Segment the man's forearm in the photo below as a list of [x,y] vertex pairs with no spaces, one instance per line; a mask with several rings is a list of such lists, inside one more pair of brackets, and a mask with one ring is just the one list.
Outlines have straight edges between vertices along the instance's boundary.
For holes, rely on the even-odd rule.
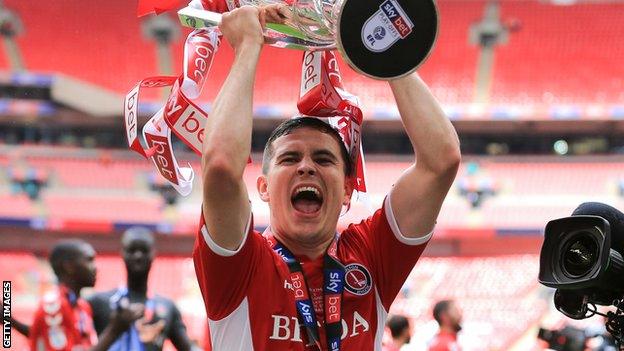
[[253,45],[249,45],[239,48],[229,74],[219,94],[215,100],[212,111],[206,123],[203,153],[205,162],[215,157],[221,157],[229,162],[234,169],[242,175],[250,152],[253,110],[252,105],[253,88],[255,79],[256,66],[260,52],[260,47]]
[[23,323],[11,317],[10,319],[11,323],[11,327],[13,328],[19,333],[25,336],[25,337],[29,337],[30,330],[30,326]]
[[[443,171],[455,162],[455,157],[459,157],[459,140],[454,128],[444,113],[441,107],[426,85],[417,74],[413,74],[390,82],[405,129],[412,144],[420,167],[426,167],[436,172]],[[450,163],[448,158],[453,158]]]

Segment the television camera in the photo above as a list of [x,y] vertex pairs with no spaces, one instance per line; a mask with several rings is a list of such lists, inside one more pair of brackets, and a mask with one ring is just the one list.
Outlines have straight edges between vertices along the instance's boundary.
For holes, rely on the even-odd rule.
[[[597,314],[606,317],[606,329],[614,338],[621,350],[624,338],[624,214],[611,206],[595,202],[588,202],[580,205],[575,209],[571,216],[550,221],[545,227],[545,236],[540,255],[539,282],[544,285],[555,289],[554,304],[558,311],[572,319],[585,319]],[[615,306],[615,311],[604,314],[598,311],[596,305]]]

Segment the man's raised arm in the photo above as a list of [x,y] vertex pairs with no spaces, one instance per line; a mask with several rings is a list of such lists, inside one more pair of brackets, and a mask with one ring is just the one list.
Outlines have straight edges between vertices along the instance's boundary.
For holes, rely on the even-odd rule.
[[213,105],[213,109],[206,123],[202,160],[203,194],[203,213],[207,229],[213,241],[222,248],[235,250],[240,246],[250,214],[250,206],[246,187],[242,177],[250,153],[252,128],[252,111],[253,89],[257,64],[263,42],[262,28],[259,9],[246,6],[223,15],[220,30],[235,52],[235,57],[229,73]]
[[391,197],[391,203],[395,218],[402,234],[407,237],[415,238],[423,236],[432,231],[444,199],[455,177],[461,158],[458,137],[452,125],[445,115],[438,102],[418,75],[414,74],[389,82],[394,94],[404,127],[414,149],[416,157],[415,164],[405,171],[395,185]]

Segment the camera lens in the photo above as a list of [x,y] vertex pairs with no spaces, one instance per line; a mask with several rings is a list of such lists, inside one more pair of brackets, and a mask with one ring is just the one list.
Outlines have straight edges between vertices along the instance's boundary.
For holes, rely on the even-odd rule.
[[598,257],[598,247],[596,242],[592,236],[588,233],[578,233],[580,234],[571,238],[563,251],[562,260],[563,269],[566,274],[572,277],[578,277],[586,275],[593,268]]

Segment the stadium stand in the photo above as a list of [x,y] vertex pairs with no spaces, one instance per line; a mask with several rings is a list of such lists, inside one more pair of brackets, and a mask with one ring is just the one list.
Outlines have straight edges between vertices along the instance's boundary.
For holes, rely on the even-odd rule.
[[12,204],[9,206],[2,206],[1,212],[3,216],[16,219],[29,219],[35,217],[36,213],[33,202],[29,199],[27,195],[22,193],[14,194],[0,194],[0,203],[5,204]]
[[22,53],[25,67],[31,71],[54,74],[61,73],[83,80],[88,81],[118,92],[124,92],[130,88],[128,83],[156,73],[155,49],[153,44],[148,42],[141,37],[140,21],[136,19],[134,5],[123,1],[96,2],[62,1],[50,6],[38,7],[33,3],[16,0],[3,1],[4,6],[13,10],[20,16],[26,31],[17,41]]
[[[23,53],[26,67],[31,71],[60,73],[93,83],[123,94],[130,88],[132,83],[150,75],[157,75],[155,45],[142,37],[140,24],[126,2],[113,2],[85,4],[78,1],[64,1],[58,6],[47,8],[43,11],[31,11],[30,5],[19,1],[8,1],[4,4],[19,14],[28,30],[17,42]],[[452,103],[469,101],[474,81],[474,65],[476,61],[476,48],[469,46],[465,33],[471,22],[480,16],[484,2],[477,1],[464,4],[450,1],[440,3],[440,14],[445,20],[440,28],[439,41],[430,61],[422,69],[422,73],[432,84],[432,88],[442,100]],[[295,51],[267,48],[262,57],[256,87],[256,101],[263,106],[288,105],[291,110],[298,93],[298,81],[292,78],[300,75],[301,54]],[[368,107],[377,106],[382,110],[389,102],[389,91],[384,84],[366,80],[342,64],[347,88],[360,97]],[[228,45],[222,45],[214,64],[203,98],[210,100],[225,77],[232,52]],[[172,48],[175,72],[181,72],[183,52],[183,37],[173,42]],[[95,40],[92,28],[97,28],[97,50],[92,46]],[[148,90],[146,97],[154,99],[159,95]],[[89,25],[75,27],[75,23],[84,23]],[[58,29],[51,33],[48,29],[52,26]],[[63,18],[60,24],[57,18]],[[42,51],[49,54],[41,55]]]
[[141,171],[146,171],[150,164],[134,162],[132,163],[118,161],[113,163],[97,159],[93,160],[89,159],[84,160],[44,158],[29,158],[29,163],[47,169],[54,169],[55,179],[57,186],[65,188],[116,189],[130,189],[135,187],[137,183],[137,177]]
[[[45,226],[53,228],[89,228],[104,232],[118,224],[148,224],[153,226],[164,225],[168,232],[193,234],[199,217],[201,199],[199,178],[195,178],[195,189],[191,195],[178,201],[167,203],[167,198],[157,191],[150,190],[150,180],[154,175],[149,163],[126,152],[102,158],[101,151],[66,148],[61,151],[31,146],[12,149],[31,165],[50,173],[49,187],[42,189],[42,201],[29,201],[24,196],[12,195],[8,181],[0,186],[1,199],[13,201],[14,206],[0,206],[0,216],[4,219],[18,219],[41,218],[46,220]],[[539,229],[550,219],[566,216],[581,202],[594,200],[622,206],[624,199],[620,194],[621,166],[619,157],[606,158],[601,161],[588,162],[586,158],[580,160],[548,158],[541,160],[533,157],[506,159],[483,158],[478,171],[497,186],[497,193],[485,196],[479,207],[471,208],[471,200],[465,197],[463,179],[468,176],[473,163],[468,162],[461,168],[455,183],[443,206],[438,223],[438,228],[450,228]],[[401,162],[368,161],[367,166],[367,181],[368,195],[372,208],[379,206],[392,185],[386,179],[396,179],[407,164]],[[262,229],[268,222],[268,209],[253,190],[249,193],[255,212],[255,223]],[[343,225],[367,216],[370,211],[365,203],[355,202],[350,211],[339,220]],[[261,174],[260,161],[248,165],[244,180],[250,189],[255,189],[256,178]],[[200,167],[196,160],[190,164],[199,173]]]
[[517,19],[521,24],[521,29],[513,34],[508,45],[503,45],[498,48],[494,69],[495,80],[492,89],[492,98],[499,103],[549,103],[565,104],[621,102],[624,97],[624,72],[619,59],[624,53],[624,47],[618,33],[624,32],[624,23],[621,16],[623,4],[618,2],[573,4],[568,6],[562,6],[536,1],[500,1],[501,17]]
[[[61,73],[94,83],[122,94],[130,88],[132,83],[150,75],[158,75],[155,45],[142,36],[140,24],[131,5],[121,1],[85,4],[76,0],[64,1],[53,7],[46,7],[38,11],[33,11],[32,4],[14,0],[8,0],[3,4],[20,15],[27,31],[17,42],[23,53],[26,67],[31,71]],[[442,100],[452,102],[469,102],[472,92],[476,48],[469,45],[465,34],[470,24],[481,15],[485,1],[473,1],[466,3],[443,1],[439,4],[440,17],[444,18],[438,39],[438,43],[430,61],[422,68],[424,76],[432,82],[432,86]],[[262,104],[290,104],[296,99],[298,92],[298,81],[291,78],[300,76],[301,53],[295,51],[267,48],[263,55],[256,86],[257,100]],[[384,85],[366,80],[342,64],[348,87],[370,106],[379,103],[388,104],[389,91]],[[228,45],[222,45],[206,88],[207,98],[212,97],[225,77],[232,52]],[[183,53],[183,44],[186,33],[172,43],[175,72],[181,72]],[[53,27],[57,29],[53,33],[48,29]],[[76,23],[85,23],[76,28]],[[158,96],[151,93],[152,98]]]
[[403,314],[412,318],[412,340],[416,340],[418,347],[432,337],[435,330],[431,309],[435,302],[444,299],[455,299],[463,311],[464,328],[462,332],[463,347],[470,350],[508,350],[514,342],[528,327],[537,322],[546,310],[546,302],[537,297],[538,285],[535,279],[538,269],[538,257],[534,255],[516,255],[514,256],[467,258],[454,257],[438,258],[421,258],[392,306],[390,313]]
[[[489,103],[482,105],[476,97],[480,47],[470,39],[470,31],[484,17],[487,1],[439,0],[437,4],[441,21],[436,45],[429,59],[419,70],[452,119],[465,120],[484,119],[607,119],[623,117],[624,75],[619,64],[623,49],[618,38],[624,27],[618,15],[624,10],[622,2],[596,2],[562,5],[534,0],[523,1],[499,0],[501,25],[513,27],[505,44],[495,46],[492,66],[487,69],[491,74],[492,82],[487,94]],[[149,76],[160,75],[156,44],[144,36],[141,22],[127,3],[117,1],[86,5],[76,0],[66,0],[51,8],[33,11],[30,4],[14,0],[3,3],[20,16],[27,30],[16,39],[28,73],[0,79],[31,82],[37,80],[57,81],[63,75],[107,89],[119,97],[141,79]],[[267,47],[261,57],[255,91],[255,115],[262,118],[280,118],[297,113],[294,104],[298,95],[298,79],[300,75],[301,53],[294,50],[284,50]],[[365,117],[375,119],[397,119],[397,112],[392,103],[390,91],[385,84],[362,77],[341,61],[341,67],[346,89],[360,97]],[[207,111],[225,77],[233,54],[228,44],[223,44],[216,56],[212,71],[198,103]],[[3,99],[0,103],[0,112],[52,115],[59,106],[44,100],[28,100]],[[188,29],[183,29],[181,35],[171,40],[170,50],[174,76],[182,72],[183,46]],[[164,92],[159,89],[144,89],[140,113],[154,113],[159,109]],[[6,57],[0,57],[0,67],[7,67]],[[577,23],[592,23],[588,30]],[[53,34],[47,28],[59,28]],[[92,28],[98,28],[96,38]]]
[[[616,3],[596,3],[561,6],[535,1],[500,1],[502,21],[513,20],[520,24],[520,29],[511,34],[508,44],[497,46],[493,71],[492,102],[522,104],[526,103],[545,104],[613,103],[623,99],[624,75],[618,63],[624,49],[617,38],[624,28],[619,14],[623,5]],[[62,2],[55,6],[33,11],[30,4],[21,1],[9,0],[4,5],[20,15],[27,31],[17,39],[27,68],[34,72],[61,73],[125,94],[134,82],[148,76],[158,74],[155,44],[142,36],[140,23],[127,3],[117,1],[86,4],[76,0]],[[443,1],[438,2],[441,22],[437,44],[430,59],[420,70],[436,95],[447,104],[470,103],[473,97],[478,48],[468,40],[469,27],[483,17],[486,1]],[[267,108],[292,104],[298,93],[298,78],[301,55],[295,51],[267,48],[262,57],[256,88],[256,101]],[[346,87],[361,98],[369,108],[386,108],[390,101],[389,91],[383,84],[365,79],[342,64]],[[202,99],[211,100],[225,77],[232,52],[228,45],[222,45]],[[175,73],[181,72],[185,31],[172,45]],[[147,96],[153,99],[160,95],[148,91]],[[92,28],[98,28],[96,39]],[[50,27],[58,28],[54,32],[48,31]]]
[[160,213],[162,201],[158,196],[144,197],[135,196],[131,197],[127,196],[107,196],[104,194],[98,194],[98,196],[72,195],[48,192],[45,196],[43,201],[49,212],[49,218],[53,220],[84,221],[99,221],[147,223],[155,221],[160,217]]

